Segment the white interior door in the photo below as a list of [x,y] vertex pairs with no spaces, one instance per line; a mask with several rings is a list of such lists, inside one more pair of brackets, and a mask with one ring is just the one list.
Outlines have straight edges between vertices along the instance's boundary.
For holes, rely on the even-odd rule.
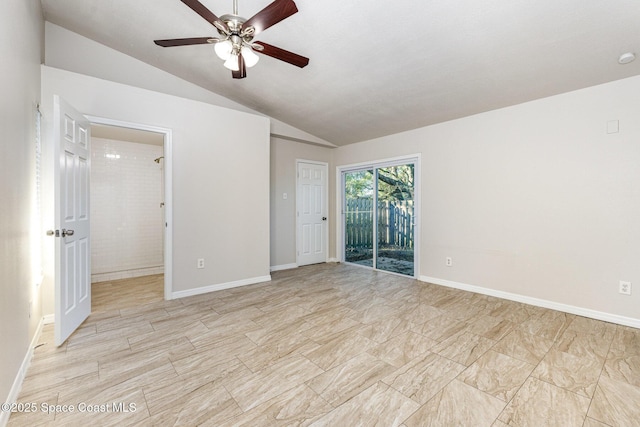
[[90,250],[89,194],[90,164],[90,123],[86,118],[57,96],[54,96],[54,134],[55,220],[56,228],[55,263],[56,268],[55,289],[55,320],[54,337],[56,345],[61,345],[89,315],[91,311]]
[[326,164],[298,162],[297,167],[297,230],[297,265],[305,265],[326,262],[327,258],[327,211],[327,180],[328,168]]

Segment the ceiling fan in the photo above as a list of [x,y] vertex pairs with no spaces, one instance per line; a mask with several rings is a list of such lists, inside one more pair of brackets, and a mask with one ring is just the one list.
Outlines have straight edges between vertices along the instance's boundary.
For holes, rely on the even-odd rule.
[[298,10],[293,0],[275,0],[248,20],[238,15],[237,0],[233,2],[234,7],[233,14],[228,14],[218,17],[197,0],[180,0],[211,24],[215,26],[221,37],[203,37],[157,40],[153,43],[163,47],[168,47],[203,44],[214,44],[216,54],[225,61],[224,66],[232,71],[233,78],[241,79],[246,77],[246,68],[254,66],[258,61],[259,57],[254,52],[258,52],[302,68],[307,65],[310,59],[263,42],[253,42],[253,37],[268,28],[296,13]]

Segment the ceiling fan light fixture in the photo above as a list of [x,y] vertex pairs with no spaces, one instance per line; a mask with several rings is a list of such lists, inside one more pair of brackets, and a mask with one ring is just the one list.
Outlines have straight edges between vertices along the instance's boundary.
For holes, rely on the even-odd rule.
[[224,40],[219,42],[215,44],[214,48],[216,55],[221,59],[227,61],[231,55],[233,48],[231,41],[227,40]]
[[239,71],[239,64],[238,55],[237,53],[231,52],[229,58],[225,61],[224,66],[228,69],[232,71]]
[[241,53],[244,59],[245,63],[246,66],[250,68],[257,64],[259,60],[259,56],[254,53],[252,49],[248,46],[244,45],[241,49]]

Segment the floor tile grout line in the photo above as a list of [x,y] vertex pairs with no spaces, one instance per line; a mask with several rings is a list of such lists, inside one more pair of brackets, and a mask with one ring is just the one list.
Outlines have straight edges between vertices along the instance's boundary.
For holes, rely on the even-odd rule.
[[[619,327],[616,324],[616,326],[611,342],[610,342],[607,350],[607,354],[606,354],[595,385],[594,391],[589,403],[585,416],[585,422],[597,393],[598,389],[600,385],[600,380],[602,376],[605,369],[605,366],[607,362],[610,351],[611,353],[611,348],[615,339]],[[606,425],[607,423],[602,422]],[[597,420],[601,422],[603,421]]]

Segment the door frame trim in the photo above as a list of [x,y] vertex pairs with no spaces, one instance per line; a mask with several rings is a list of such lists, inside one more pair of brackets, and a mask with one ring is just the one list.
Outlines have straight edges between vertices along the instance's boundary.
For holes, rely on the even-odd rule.
[[295,206],[295,237],[296,265],[299,266],[300,235],[299,230],[299,201],[301,200],[299,192],[299,176],[298,172],[300,163],[304,163],[324,166],[326,172],[324,180],[324,198],[326,205],[325,209],[327,218],[324,236],[325,242],[325,264],[329,257],[329,229],[330,219],[328,202],[329,204],[328,188],[329,184],[328,180],[329,168],[329,163],[327,162],[301,159],[295,159],[295,174],[296,178],[295,183],[295,193],[296,197]]
[[172,130],[167,128],[123,121],[101,117],[85,115],[91,124],[96,124],[127,128],[138,130],[148,131],[164,135],[163,152],[164,160],[164,207],[165,211],[164,246],[164,299],[167,300],[173,299],[173,285],[172,281],[173,253],[172,249],[173,245],[173,205],[172,201],[173,197],[172,190]]
[[[336,166],[336,208],[335,212],[336,218],[336,257],[339,262],[345,262],[344,239],[343,227],[344,223],[344,184],[343,176],[344,172],[355,171],[373,168],[401,165],[408,163],[414,163],[414,240],[414,278],[420,277],[420,246],[421,237],[420,233],[421,211],[421,153],[417,153],[407,155],[389,158],[379,159],[351,164]],[[375,270],[388,273],[394,273],[383,270]]]

